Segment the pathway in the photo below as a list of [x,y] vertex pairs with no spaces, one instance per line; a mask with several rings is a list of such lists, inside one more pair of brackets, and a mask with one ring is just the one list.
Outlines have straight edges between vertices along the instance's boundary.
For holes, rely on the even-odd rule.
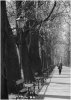
[[56,66],[52,74],[52,79],[50,76],[50,78],[46,80],[46,84],[44,85],[42,89],[39,93],[39,95],[37,99],[46,100],[70,100],[71,97],[69,96],[71,96],[70,89],[71,91],[70,87],[71,89],[70,78],[71,80],[70,75],[71,73],[70,72],[71,68],[64,66],[63,67],[61,75],[59,75],[58,70],[58,69]]

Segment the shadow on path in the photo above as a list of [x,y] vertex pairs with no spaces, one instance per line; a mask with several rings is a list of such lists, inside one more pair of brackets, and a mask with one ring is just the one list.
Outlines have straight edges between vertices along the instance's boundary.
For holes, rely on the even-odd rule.
[[59,84],[63,84],[64,85],[65,84],[70,85],[70,83],[63,83],[59,82],[61,83],[57,82],[50,82],[52,83]]
[[70,96],[66,96],[54,95],[38,95],[37,99],[44,99],[44,97],[57,98],[66,99],[70,99]]
[[63,77],[55,77],[55,76],[52,78],[69,78],[71,77],[67,77],[61,76]]

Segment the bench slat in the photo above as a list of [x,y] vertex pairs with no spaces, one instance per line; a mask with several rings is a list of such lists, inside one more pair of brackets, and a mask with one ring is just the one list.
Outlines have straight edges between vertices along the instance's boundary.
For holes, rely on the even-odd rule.
[[16,81],[17,86],[18,85],[24,82],[24,79],[20,79]]
[[23,89],[19,91],[21,92],[27,92],[27,89],[23,88]]

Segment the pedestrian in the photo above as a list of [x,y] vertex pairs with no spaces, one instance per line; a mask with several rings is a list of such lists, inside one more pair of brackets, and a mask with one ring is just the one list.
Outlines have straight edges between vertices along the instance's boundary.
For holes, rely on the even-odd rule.
[[61,74],[62,68],[62,63],[59,63],[58,67],[59,71],[59,76]]

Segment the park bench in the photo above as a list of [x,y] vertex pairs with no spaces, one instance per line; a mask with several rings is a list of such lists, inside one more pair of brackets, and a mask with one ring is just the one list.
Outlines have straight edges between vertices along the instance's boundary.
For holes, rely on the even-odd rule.
[[37,85],[39,90],[39,84],[40,82],[42,86],[44,82],[44,76],[42,75],[38,75],[38,72],[36,75],[36,72],[34,77],[36,81],[35,86]]
[[[24,79],[20,79],[16,81],[16,85],[18,86],[18,85],[23,84],[23,88],[18,92],[18,96],[16,97],[16,99],[23,99],[24,98],[30,99],[30,96],[32,96],[33,99],[33,96],[35,96],[35,94],[34,94],[35,92],[34,92],[35,90],[33,91],[31,89],[33,87],[34,90],[34,84],[33,83],[27,82],[24,81]],[[21,94],[21,95],[20,94]],[[21,95],[22,95],[22,96]]]
[[27,88],[24,87],[24,79],[20,79],[16,81],[16,88],[18,88],[18,86],[22,89],[19,89],[18,94],[19,95],[15,98],[18,99],[22,99],[25,95],[27,92]]
[[29,100],[31,95],[33,99],[33,91],[30,89],[33,87],[33,83],[27,82],[29,83],[25,83],[24,85],[27,89],[27,94],[26,96]]

